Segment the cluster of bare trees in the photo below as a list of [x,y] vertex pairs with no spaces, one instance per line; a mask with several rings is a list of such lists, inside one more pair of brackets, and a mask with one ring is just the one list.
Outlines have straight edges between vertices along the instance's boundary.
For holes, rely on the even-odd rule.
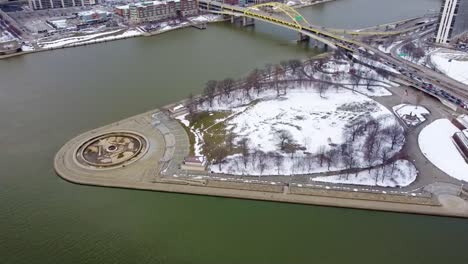
[[[329,170],[335,166],[344,168],[346,177],[348,177],[353,172],[357,173],[360,169],[366,167],[370,170],[377,166],[389,164],[399,149],[404,143],[405,139],[405,132],[403,128],[396,123],[389,125],[384,125],[390,117],[386,116],[376,119],[369,116],[365,116],[346,126],[344,133],[345,142],[339,145],[333,144],[326,146],[320,146],[316,153],[310,153],[305,151],[306,149],[295,141],[291,133],[286,130],[280,130],[276,132],[276,136],[278,151],[266,152],[256,149],[249,149],[249,140],[245,138],[239,141],[237,146],[239,155],[232,160],[232,164],[236,164],[239,170],[243,170],[250,171],[254,170],[258,171],[261,176],[264,173],[266,168],[274,168],[277,174],[281,174],[285,170],[293,173],[307,173],[313,171],[317,166],[321,167],[325,167]],[[215,146],[210,151],[213,163],[218,165],[220,170],[228,154],[227,145]],[[290,166],[289,171],[285,166]]]
[[[270,64],[265,65],[265,69],[255,69],[250,72],[246,78],[236,81],[231,78],[227,78],[219,81],[211,80],[206,83],[203,93],[203,97],[199,98],[195,103],[208,103],[211,108],[215,99],[222,100],[222,99],[229,100],[234,90],[238,90],[242,91],[241,97],[250,98],[254,93],[258,96],[263,90],[272,89],[276,90],[277,96],[283,95],[287,93],[288,88],[295,87],[290,84],[305,84],[318,83],[317,88],[321,95],[328,89],[333,86],[340,87],[333,82],[333,79],[339,78],[341,73],[334,73],[327,74],[325,70],[325,65],[328,59],[323,58],[302,61],[297,59],[292,59],[287,61],[283,61],[276,65]],[[336,59],[343,58],[343,54],[339,52],[332,57]],[[314,78],[314,74],[318,72],[325,73],[319,78]],[[238,92],[236,95],[239,96]]]
[[409,56],[411,60],[418,60],[424,57],[426,54],[423,48],[422,47],[418,47],[412,42],[410,42],[401,47],[401,51]]

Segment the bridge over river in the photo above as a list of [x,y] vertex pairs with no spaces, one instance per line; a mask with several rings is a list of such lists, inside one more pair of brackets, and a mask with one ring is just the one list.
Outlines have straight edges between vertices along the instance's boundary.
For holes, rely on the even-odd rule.
[[446,99],[433,92],[423,89],[421,80],[431,83],[439,89],[444,91],[465,102],[468,102],[468,86],[462,83],[458,82],[432,70],[399,57],[392,56],[378,49],[359,40],[356,36],[383,36],[395,35],[410,32],[418,29],[427,27],[435,22],[428,20],[427,23],[418,23],[413,26],[400,30],[389,31],[385,30],[351,30],[327,28],[311,24],[298,12],[293,8],[282,3],[272,2],[245,7],[236,6],[209,0],[199,0],[200,8],[213,13],[227,15],[233,19],[236,17],[242,17],[245,25],[248,19],[254,19],[262,21],[295,31],[299,33],[301,39],[311,38],[323,43],[327,46],[336,49],[340,48],[352,53],[363,52],[367,53],[378,58],[382,61],[388,63],[398,70],[406,73],[411,72],[412,76],[406,76],[402,75],[398,77],[416,88],[437,98],[445,103],[449,103]]

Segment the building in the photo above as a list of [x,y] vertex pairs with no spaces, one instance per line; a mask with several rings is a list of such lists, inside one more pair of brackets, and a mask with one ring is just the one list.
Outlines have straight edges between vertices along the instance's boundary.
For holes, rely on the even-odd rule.
[[93,5],[97,4],[97,0],[28,0],[29,4],[29,7],[36,10],[39,9],[61,8],[71,7],[78,6],[84,6]]
[[468,129],[468,116],[463,114],[461,115],[457,116],[459,117],[453,119],[452,122],[455,126],[461,130],[463,130]]
[[89,24],[104,22],[106,21],[111,17],[112,13],[106,11],[96,10],[92,10],[88,11],[84,11],[77,14],[78,17],[82,23]]
[[444,44],[448,43],[454,40],[468,32],[468,0],[444,0],[441,11],[439,19],[439,23],[437,33],[435,38],[435,42],[439,43]]
[[458,150],[468,164],[468,129],[466,129],[460,132],[456,132],[452,137],[452,139],[454,143]]
[[154,1],[140,2],[123,6],[119,6],[115,8],[115,13],[123,17],[131,23],[135,24],[147,22],[158,21],[180,17],[184,17],[198,14],[198,2],[195,0],[168,0],[166,1]]
[[181,168],[182,170],[197,171],[204,171],[206,170],[207,162],[205,157],[203,156],[191,156],[184,158],[184,160],[182,166],[181,164]]
[[14,37],[9,32],[3,31],[3,33],[0,29],[0,55],[4,55],[16,52],[20,50],[21,46],[21,45],[18,39]]

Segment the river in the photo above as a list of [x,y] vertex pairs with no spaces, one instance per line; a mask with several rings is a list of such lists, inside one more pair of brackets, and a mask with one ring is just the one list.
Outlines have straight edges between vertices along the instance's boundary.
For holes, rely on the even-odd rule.
[[[468,220],[457,219],[244,200],[85,186],[69,183],[56,176],[52,167],[54,153],[67,141],[81,132],[148,110],[201,91],[207,80],[229,77],[239,78],[254,68],[292,58],[303,58],[319,53],[316,49],[294,43],[295,33],[258,22],[255,28],[240,28],[225,24],[210,24],[207,30],[184,29],[149,38],[136,38],[88,46],[37,53],[0,61],[0,260],[0,264],[41,263],[317,263],[378,263],[383,264],[406,263],[468,263]],[[339,0],[300,10],[312,23],[336,27],[362,27],[423,14],[429,9],[438,9],[439,0]]]

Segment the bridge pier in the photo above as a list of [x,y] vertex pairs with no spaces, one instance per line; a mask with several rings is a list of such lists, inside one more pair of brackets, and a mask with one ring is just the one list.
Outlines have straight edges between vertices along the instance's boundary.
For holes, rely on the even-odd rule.
[[246,27],[248,26],[252,26],[256,25],[254,23],[254,19],[252,18],[246,17],[242,17],[242,26]]
[[297,42],[309,42],[310,40],[310,36],[300,33],[298,33],[298,38]]

